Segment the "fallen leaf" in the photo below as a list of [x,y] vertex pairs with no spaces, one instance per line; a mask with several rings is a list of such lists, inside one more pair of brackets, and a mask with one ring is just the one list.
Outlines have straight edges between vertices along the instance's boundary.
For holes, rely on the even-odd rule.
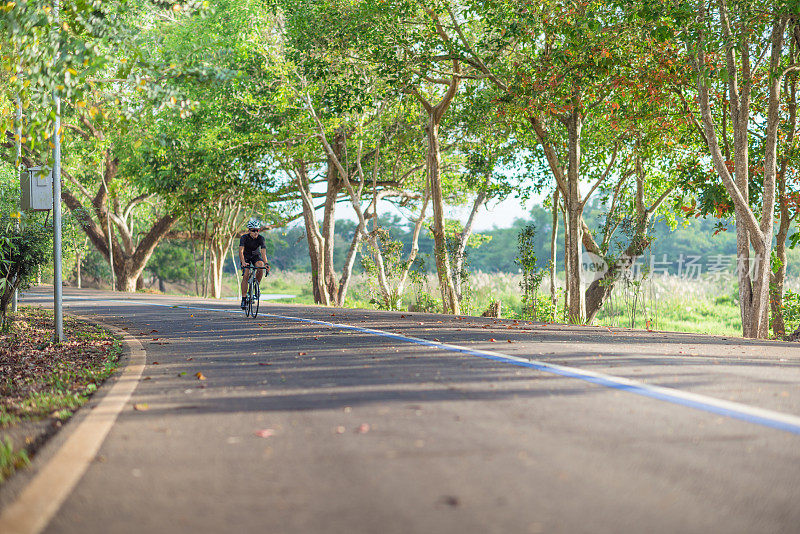
[[159,362],[155,361],[151,363],[153,364],[151,365],[159,365]]
[[253,433],[257,436],[263,438],[267,438],[271,437],[275,435],[275,433],[273,429],[263,429],[255,432]]
[[133,405],[134,410],[139,411],[145,411],[149,410],[149,405],[146,403],[138,403]]
[[186,358],[186,361],[192,361],[193,359],[193,357],[190,357]]
[[259,362],[258,365],[263,366],[270,366],[271,364],[272,363]]
[[363,423],[356,429],[356,433],[363,434],[367,433],[370,429],[370,425],[366,423]]
[[344,434],[346,430],[344,426],[337,426],[335,430],[336,434]]
[[513,341],[509,339],[506,341],[509,343],[513,343]]
[[490,338],[489,341],[491,342],[495,342],[497,341],[493,338]]
[[195,375],[198,380],[206,380],[206,378],[201,372],[197,372],[196,375]]
[[151,329],[151,333],[158,333],[158,330],[153,329],[152,331]]
[[302,356],[308,354],[305,352],[298,352],[298,355]]
[[459,506],[460,502],[458,498],[458,497],[447,495],[449,496],[443,496],[439,499],[439,503],[442,504],[450,506],[455,507]]

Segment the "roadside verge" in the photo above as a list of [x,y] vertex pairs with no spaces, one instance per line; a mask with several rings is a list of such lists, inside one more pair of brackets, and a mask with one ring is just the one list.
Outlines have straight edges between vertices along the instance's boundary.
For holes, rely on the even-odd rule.
[[109,379],[114,382],[107,393],[71,431],[59,448],[46,461],[15,500],[0,513],[0,532],[7,534],[32,534],[42,532],[89,466],[119,414],[130,398],[138,383],[145,365],[145,350],[139,341],[123,330],[106,324],[101,324],[122,338],[125,348],[127,365]]

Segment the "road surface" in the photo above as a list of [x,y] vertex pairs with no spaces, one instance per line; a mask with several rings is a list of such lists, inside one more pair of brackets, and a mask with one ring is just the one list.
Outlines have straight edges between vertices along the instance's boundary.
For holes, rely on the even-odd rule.
[[[142,376],[87,469],[43,531],[49,533],[234,532],[307,533],[719,533],[800,532],[800,349],[790,344],[692,335],[522,323],[480,318],[267,304],[257,319],[246,319],[233,302],[66,289],[65,310],[124,329],[142,343],[147,357]],[[51,294],[38,288],[23,295],[22,304],[52,306]],[[33,466],[42,465],[76,425],[70,422]],[[0,497],[8,505],[23,483],[18,481]]]

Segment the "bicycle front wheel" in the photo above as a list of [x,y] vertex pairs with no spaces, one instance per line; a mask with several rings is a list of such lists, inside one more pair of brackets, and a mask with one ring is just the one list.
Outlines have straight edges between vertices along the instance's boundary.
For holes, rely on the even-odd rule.
[[251,302],[252,306],[251,311],[251,316],[255,318],[258,314],[260,298],[260,287],[256,284],[254,284],[253,292],[253,296]]
[[246,297],[247,299],[246,305],[244,310],[247,317],[251,316],[252,310],[252,284],[248,285],[248,289]]

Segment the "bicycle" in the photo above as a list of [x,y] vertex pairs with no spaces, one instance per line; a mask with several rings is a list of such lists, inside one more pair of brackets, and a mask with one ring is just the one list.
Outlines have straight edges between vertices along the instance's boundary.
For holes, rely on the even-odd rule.
[[[246,298],[245,312],[246,316],[255,318],[258,314],[260,298],[260,286],[254,272],[249,277]],[[254,271],[258,269],[262,269],[266,270],[269,268],[265,267],[248,266],[242,268],[242,273],[246,269],[250,269]]]

